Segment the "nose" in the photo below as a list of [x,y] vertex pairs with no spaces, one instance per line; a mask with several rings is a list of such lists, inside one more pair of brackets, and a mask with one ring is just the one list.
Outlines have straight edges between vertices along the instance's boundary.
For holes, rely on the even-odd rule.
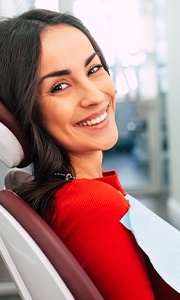
[[81,83],[80,94],[80,104],[82,107],[86,107],[100,104],[101,103],[104,101],[104,94],[100,87],[97,83],[93,82],[88,78],[86,78],[86,81],[85,79],[82,85]]

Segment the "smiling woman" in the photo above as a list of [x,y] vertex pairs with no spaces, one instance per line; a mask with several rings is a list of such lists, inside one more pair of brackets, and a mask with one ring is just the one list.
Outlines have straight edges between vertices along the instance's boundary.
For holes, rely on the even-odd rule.
[[[102,152],[110,148],[116,143],[118,134],[114,116],[115,112],[115,88],[102,52],[94,39],[78,18],[68,14],[63,14],[45,10],[32,10],[17,17],[6,20],[0,22],[0,96],[5,104],[16,118],[20,125],[25,136],[29,142],[33,169],[33,180],[14,187],[14,191],[39,213],[49,224],[70,250],[95,284],[105,300],[151,300],[180,299],[180,294],[174,288],[174,277],[170,282],[161,278],[169,278],[160,273],[162,277],[156,272],[156,265],[152,266],[149,259],[137,242],[128,223],[128,217],[132,215],[135,205],[129,201],[115,171],[103,172],[102,167]],[[144,210],[140,207],[140,213],[136,215],[138,222]],[[163,257],[162,262],[166,262]]]
[[[56,142],[68,150],[77,178],[83,177],[92,178],[102,176],[101,157],[100,151],[109,149],[117,142],[117,129],[114,116],[115,104],[115,88],[111,78],[102,65],[99,55],[94,50],[92,45],[86,35],[76,28],[65,24],[60,25],[49,28],[42,33],[41,38],[42,45],[39,70],[40,86],[40,95],[38,101],[38,106],[44,129],[49,133]],[[95,168],[91,162],[92,160],[99,161],[99,168]],[[84,50],[79,52],[79,48]],[[59,42],[63,40],[63,44]]]

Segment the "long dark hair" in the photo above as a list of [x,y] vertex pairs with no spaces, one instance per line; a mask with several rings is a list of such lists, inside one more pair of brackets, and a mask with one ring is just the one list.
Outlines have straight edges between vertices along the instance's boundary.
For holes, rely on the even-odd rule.
[[53,205],[53,196],[54,192],[67,182],[63,176],[53,176],[54,173],[61,173],[65,174],[70,173],[75,176],[68,152],[55,142],[43,129],[37,121],[37,105],[36,103],[38,90],[37,81],[38,68],[41,52],[40,33],[49,26],[65,23],[80,29],[88,38],[94,49],[98,54],[105,69],[108,73],[108,68],[101,50],[90,33],[80,20],[71,14],[54,12],[42,9],[33,9],[16,17],[3,20],[0,23],[0,96],[21,125],[23,133],[28,140],[31,147],[34,181],[27,182],[14,189],[18,194],[44,218],[48,221],[47,212]]

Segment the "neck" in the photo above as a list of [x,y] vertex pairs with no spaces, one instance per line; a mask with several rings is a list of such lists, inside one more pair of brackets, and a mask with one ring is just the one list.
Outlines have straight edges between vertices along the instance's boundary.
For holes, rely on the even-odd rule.
[[76,175],[76,178],[87,178],[91,179],[101,177],[102,175],[102,151],[96,151],[98,152],[85,153],[83,156],[82,153],[78,156],[73,154],[69,157],[71,157],[71,162],[75,171]]

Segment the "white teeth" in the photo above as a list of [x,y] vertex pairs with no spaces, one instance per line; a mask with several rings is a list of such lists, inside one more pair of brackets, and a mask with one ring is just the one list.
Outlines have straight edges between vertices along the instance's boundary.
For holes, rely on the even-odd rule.
[[91,126],[92,124],[90,120],[88,120],[87,123],[88,126]]
[[89,120],[85,121],[87,122],[79,123],[80,126],[91,126],[97,124],[98,124],[106,119],[107,115],[107,112],[104,113],[100,116],[94,119]]

